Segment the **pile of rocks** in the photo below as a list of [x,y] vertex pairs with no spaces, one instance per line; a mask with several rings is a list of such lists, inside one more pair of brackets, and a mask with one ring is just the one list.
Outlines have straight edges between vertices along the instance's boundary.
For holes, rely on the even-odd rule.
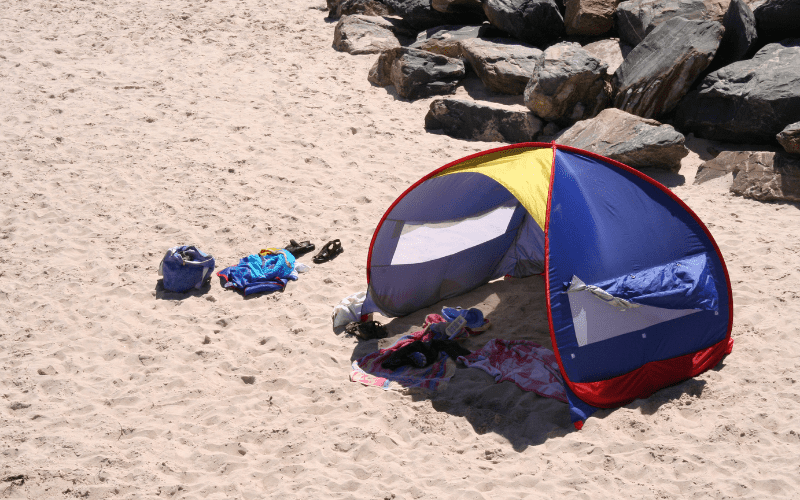
[[724,142],[760,145],[761,152],[726,154],[701,167],[696,183],[714,177],[701,171],[732,173],[737,179],[731,191],[761,200],[800,200],[800,3],[796,0],[626,0],[434,0],[328,0],[329,17],[340,18],[335,30],[334,49],[355,54],[378,54],[367,78],[377,86],[393,86],[401,97],[411,100],[453,94],[469,72],[475,73],[490,93],[521,96],[523,107],[444,97],[433,99],[424,126],[460,138],[511,143],[552,140],[598,153],[637,168],[656,167],[676,171],[687,152],[684,133]]

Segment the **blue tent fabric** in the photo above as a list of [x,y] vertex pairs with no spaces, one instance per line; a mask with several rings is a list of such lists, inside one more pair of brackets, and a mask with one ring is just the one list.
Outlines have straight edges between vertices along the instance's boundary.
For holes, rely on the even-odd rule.
[[[525,143],[483,152],[452,163],[426,176],[397,199],[377,226],[368,258],[368,290],[361,312],[380,312],[388,316],[401,316],[458,295],[504,275],[527,276],[541,271],[547,287],[547,308],[552,344],[566,385],[573,421],[580,422],[598,408],[614,407],[705,371],[715,365],[731,348],[730,335],[733,311],[730,283],[721,253],[700,219],[668,189],[647,176],[617,162],[582,150],[554,144]],[[584,285],[568,292],[570,282]]]

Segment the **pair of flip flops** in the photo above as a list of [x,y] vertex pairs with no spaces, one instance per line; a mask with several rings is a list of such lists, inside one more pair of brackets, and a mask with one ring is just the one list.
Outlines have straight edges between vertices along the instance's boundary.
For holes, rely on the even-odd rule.
[[298,257],[307,253],[311,251],[315,250],[315,245],[308,241],[304,241],[299,243],[293,239],[290,239],[290,245],[286,246],[285,250],[289,251],[294,257]]
[[317,255],[313,257],[313,261],[318,264],[326,262],[334,258],[339,254],[343,252],[343,248],[339,239],[334,239],[326,244]]

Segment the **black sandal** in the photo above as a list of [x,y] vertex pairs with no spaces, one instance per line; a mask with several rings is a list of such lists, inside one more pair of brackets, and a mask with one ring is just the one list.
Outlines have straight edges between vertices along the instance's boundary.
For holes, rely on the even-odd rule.
[[388,337],[388,331],[379,321],[367,321],[362,323],[356,322],[352,322],[346,325],[345,332],[348,334],[354,335],[362,340],[380,339]]
[[292,239],[290,239],[290,245],[286,246],[285,250],[289,251],[294,257],[298,257],[307,253],[311,251],[315,250],[315,245],[308,241],[304,241],[299,243]]
[[313,261],[318,264],[323,263],[332,259],[344,251],[338,238],[327,243],[317,255],[313,257]]

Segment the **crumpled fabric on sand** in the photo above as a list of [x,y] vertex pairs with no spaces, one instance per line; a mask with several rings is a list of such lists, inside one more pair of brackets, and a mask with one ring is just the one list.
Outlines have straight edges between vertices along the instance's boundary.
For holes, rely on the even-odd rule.
[[437,339],[443,340],[447,338],[439,329],[426,328],[430,325],[438,323],[446,323],[445,319],[436,314],[428,314],[421,330],[402,337],[389,347],[365,356],[352,362],[350,380],[366,385],[382,387],[384,390],[410,388],[422,388],[430,390],[436,390],[448,382],[455,372],[457,364],[444,352],[440,352],[439,357],[433,364],[422,368],[407,365],[394,370],[385,369],[380,365],[386,360],[398,349],[417,340],[425,342]]
[[469,367],[479,368],[495,378],[495,382],[512,381],[523,390],[533,392],[542,396],[556,399],[563,402],[567,402],[567,397],[562,377],[553,351],[547,349],[532,341],[492,339],[481,349],[467,356],[458,357],[458,361]]
[[333,327],[344,326],[351,322],[358,322],[360,319],[362,306],[365,300],[367,292],[361,291],[347,297],[334,307],[332,314]]
[[295,269],[295,257],[287,251],[282,249],[269,249],[240,259],[238,265],[225,268],[216,274],[225,279],[224,287],[241,290],[245,296],[262,292],[283,290],[289,280],[298,280],[298,275]]

